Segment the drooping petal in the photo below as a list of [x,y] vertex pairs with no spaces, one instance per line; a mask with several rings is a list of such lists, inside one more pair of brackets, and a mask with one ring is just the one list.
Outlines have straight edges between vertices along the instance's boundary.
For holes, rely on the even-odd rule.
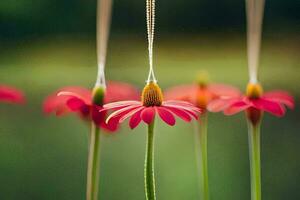
[[170,89],[165,92],[164,91],[164,96],[166,100],[175,100],[173,99],[180,100],[189,101],[194,98],[194,97],[196,93],[198,88],[197,85],[193,84],[189,85],[182,85],[170,88]]
[[227,115],[233,115],[237,113],[245,110],[250,107],[252,107],[250,106],[252,105],[247,102],[243,100],[239,100],[241,101],[237,101],[233,103],[224,110],[224,114]]
[[161,119],[169,125],[171,126],[175,125],[176,121],[173,115],[170,111],[167,110],[167,108],[161,107],[156,107],[156,109]]
[[72,97],[77,97],[77,98],[82,100],[83,101],[87,104],[91,105],[92,103],[92,92],[89,90],[85,88],[79,87],[64,87],[57,91],[54,95],[59,96],[66,96],[71,98]]
[[260,99],[251,100],[252,103],[255,108],[268,112],[276,116],[280,117],[284,115],[285,114],[285,110],[283,106],[280,103],[268,100],[263,98],[258,98]]
[[196,119],[198,119],[198,113],[202,113],[199,111],[200,112],[196,111],[195,111],[186,107],[178,105],[168,105],[164,104],[163,106],[167,108],[175,108],[181,110],[183,110],[188,113]]
[[173,101],[167,101],[163,102],[163,106],[170,106],[174,107],[174,106],[185,110],[189,110],[192,111],[197,114],[198,113],[200,113],[202,111],[201,108],[197,107],[192,104],[188,102],[182,101],[177,101],[171,100]]
[[[126,114],[135,109],[142,106],[138,105],[130,105],[132,106],[128,106],[115,111],[108,116],[106,120],[106,123],[110,122],[108,121],[111,120],[113,118],[114,118],[118,117],[119,119]],[[102,111],[103,110],[99,111],[102,112]]]
[[84,101],[80,99],[73,97],[75,98],[72,98],[68,99],[66,103],[69,108],[73,111],[77,111],[81,109],[82,107],[86,105]]
[[119,119],[118,118],[114,118],[108,121],[110,122],[106,123],[105,121],[101,122],[100,127],[110,132],[113,132],[117,130],[119,126],[119,122],[118,124]]
[[108,81],[106,92],[104,100],[105,103],[109,103],[118,101],[133,100],[137,100],[140,98],[139,93],[139,92],[135,87],[131,85],[126,83],[113,81]]
[[[91,91],[88,90],[84,88],[78,87],[64,87],[53,93],[46,98],[43,104],[43,109],[45,113],[50,113],[55,111],[57,115],[59,115],[72,111],[67,104],[67,101],[72,98],[76,98],[80,99],[86,103],[84,104],[91,105]],[[62,92],[69,92],[67,96],[67,94],[58,96],[59,92],[60,94]]]
[[128,106],[133,105],[142,105],[141,102],[137,101],[118,101],[120,102],[115,102],[106,104],[102,107],[105,109],[102,109],[103,111],[111,109],[117,109]]
[[67,97],[59,97],[50,95],[50,96],[47,97],[43,104],[43,111],[48,114],[52,112],[56,112],[56,115],[60,116],[61,115],[65,113],[70,112],[70,110],[66,103],[69,98]]
[[172,107],[164,107],[166,108],[173,113],[179,117],[183,120],[187,122],[190,122],[192,119],[190,114],[188,114],[190,113],[186,111],[178,108]]
[[236,88],[232,86],[223,84],[211,84],[207,86],[209,88],[207,88],[210,92],[219,97],[226,98],[233,98],[240,97],[242,95],[240,91]]
[[213,100],[208,104],[207,109],[208,111],[213,112],[218,112],[222,111],[231,105],[231,104],[230,100],[226,99],[217,99]]
[[25,98],[23,93],[19,90],[15,88],[8,86],[4,85],[0,85],[0,102],[13,103],[15,103],[20,104],[25,103]]
[[191,103],[186,101],[176,100],[167,100],[169,101],[164,101],[164,104],[172,105],[170,104],[175,105],[179,105],[188,106],[193,108],[197,108],[194,106],[195,105]]
[[155,111],[156,112],[154,107],[147,107],[143,109],[141,113],[141,117],[144,122],[148,124],[152,123],[154,119],[155,115]]
[[278,91],[273,91],[264,93],[263,98],[278,102],[284,104],[291,109],[293,109],[295,105],[294,99],[288,92],[277,90]]
[[132,110],[126,114],[121,117],[119,121],[119,123],[122,123],[123,122],[128,118],[135,114],[135,113],[140,111],[144,109],[144,107],[139,107],[137,108],[136,108]]
[[129,121],[129,125],[131,129],[133,129],[138,126],[142,119],[141,116],[141,112],[142,112],[141,110],[139,111],[132,115],[132,116]]

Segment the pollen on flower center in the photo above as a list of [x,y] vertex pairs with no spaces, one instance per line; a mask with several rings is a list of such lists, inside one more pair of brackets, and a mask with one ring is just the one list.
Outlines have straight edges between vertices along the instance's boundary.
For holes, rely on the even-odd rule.
[[156,83],[152,82],[149,82],[144,88],[142,94],[142,99],[143,105],[148,107],[153,106],[159,106],[161,105],[163,100],[163,96],[162,92],[160,88]]
[[249,98],[251,98],[255,99],[261,97],[263,93],[263,90],[261,85],[257,83],[256,84],[250,83],[247,85],[246,94]]

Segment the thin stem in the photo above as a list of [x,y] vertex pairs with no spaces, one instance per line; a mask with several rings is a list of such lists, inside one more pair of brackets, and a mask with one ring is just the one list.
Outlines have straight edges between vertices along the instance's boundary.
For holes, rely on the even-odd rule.
[[208,169],[207,148],[207,124],[208,118],[207,113],[204,113],[201,118],[201,125],[199,120],[198,124],[197,122],[196,142],[197,156],[200,179],[200,186],[201,200],[208,200],[209,198],[209,188],[208,173]]
[[155,186],[154,167],[154,120],[152,123],[148,125],[148,132],[146,148],[145,163],[144,169],[145,187],[146,200],[154,200],[156,199],[155,192]]
[[105,88],[105,76],[104,72],[106,59],[107,47],[108,40],[111,20],[112,0],[98,0],[97,5],[97,51],[98,71],[96,83],[96,86],[104,86]]
[[250,80],[251,83],[256,83],[257,81],[257,74],[259,59],[260,50],[261,42],[262,27],[263,21],[263,17],[265,0],[246,0],[247,24],[247,42],[248,64]]
[[87,181],[87,188],[86,199],[89,200],[97,200],[98,198],[99,175],[100,159],[100,129],[92,122],[91,132],[90,137],[89,151],[88,160]]
[[261,170],[260,149],[260,123],[256,124],[258,125],[253,125],[249,120],[248,123],[248,127],[249,147],[250,164],[251,180],[251,199],[254,200],[261,200]]

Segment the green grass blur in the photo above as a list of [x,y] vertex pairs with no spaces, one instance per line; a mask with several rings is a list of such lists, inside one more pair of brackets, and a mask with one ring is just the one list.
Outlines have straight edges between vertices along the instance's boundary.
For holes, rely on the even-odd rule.
[[[0,82],[13,85],[25,90],[28,98],[27,106],[5,105],[0,103],[0,199],[7,200],[23,199],[68,200],[84,199],[85,191],[87,151],[89,127],[72,114],[61,118],[43,115],[41,107],[44,97],[61,86],[74,85],[93,87],[96,75],[96,65],[95,42],[88,37],[62,37],[46,38],[20,43],[5,43],[0,53]],[[262,191],[264,200],[300,200],[300,157],[299,88],[300,80],[299,37],[291,35],[283,38],[266,38],[263,42],[261,65],[259,71],[260,79],[266,90],[280,88],[290,91],[297,99],[296,109],[281,119],[266,114],[262,125]],[[243,90],[248,80],[245,41],[244,36],[196,35],[184,36],[176,35],[165,37],[158,37],[155,44],[155,68],[159,84],[164,88],[184,83],[192,83],[196,78],[199,71],[206,70],[214,82],[222,82],[235,85]],[[212,200],[250,200],[249,166],[246,123],[243,114],[231,117],[225,117],[221,114],[210,114],[208,146],[210,187]],[[155,165],[157,185],[157,197],[161,200],[194,200],[199,199],[194,143],[193,126],[179,120],[175,127],[169,127],[157,119]],[[113,135],[102,135],[100,199],[107,200],[144,200],[143,170],[146,132],[144,124],[132,131],[124,124],[120,132]],[[133,36],[113,36],[109,45],[106,74],[107,79],[129,82],[140,88],[144,86],[148,68],[147,61],[146,41],[143,35]]]

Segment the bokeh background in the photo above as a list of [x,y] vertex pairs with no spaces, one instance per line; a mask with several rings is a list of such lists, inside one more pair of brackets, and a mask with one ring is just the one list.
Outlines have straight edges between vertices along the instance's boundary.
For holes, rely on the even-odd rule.
[[[42,200],[79,200],[85,198],[86,164],[89,127],[72,115],[61,118],[43,115],[41,105],[45,96],[60,87],[70,85],[93,87],[96,75],[95,30],[96,0],[0,0],[0,82],[20,87],[26,92],[28,99],[27,106],[20,106],[0,104],[0,199],[7,200]],[[184,83],[191,83],[197,78],[198,71],[207,70],[213,82],[222,82],[235,85],[244,91],[248,78],[247,72],[244,1],[223,0],[219,1],[199,0],[170,0],[157,2],[157,21],[155,43],[155,68],[159,84],[164,88]],[[300,122],[299,98],[300,70],[300,1],[290,0],[273,0],[266,2],[266,6],[261,61],[259,72],[260,79],[266,90],[278,88],[290,91],[296,98],[296,109],[281,119],[265,114],[262,130],[262,182],[263,200],[300,200]],[[209,114],[209,171],[211,195],[213,200],[250,200],[249,164],[246,125],[243,114],[231,117],[225,117],[221,114]],[[102,200],[144,200],[143,169],[146,133],[144,124],[132,131],[124,124],[120,133],[113,135],[103,135],[101,143],[102,152],[100,194]],[[156,128],[156,158],[157,194],[159,200],[194,200],[199,199],[194,145],[195,141],[192,124],[186,124],[178,120],[176,127],[171,128],[160,122]],[[134,84],[141,89],[144,85],[147,73],[147,53],[145,15],[145,2],[137,0],[116,0],[114,4],[114,10],[106,71],[107,79],[124,81]]]

